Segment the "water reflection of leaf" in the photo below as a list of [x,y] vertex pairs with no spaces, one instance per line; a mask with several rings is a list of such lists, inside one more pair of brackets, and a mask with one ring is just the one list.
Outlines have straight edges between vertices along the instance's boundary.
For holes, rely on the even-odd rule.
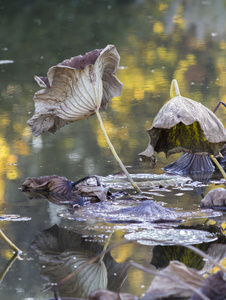
[[207,173],[211,174],[212,175],[213,170],[214,172],[214,167],[213,163],[211,159],[208,155],[196,155],[188,153],[185,153],[179,157],[176,161],[164,167],[163,170],[170,173],[174,174],[178,174],[182,175],[190,173],[190,174],[197,173],[202,173],[203,177]]
[[[170,262],[171,261],[178,260],[186,265],[187,267],[194,268],[197,270],[199,270],[204,266],[204,262],[202,257],[195,253],[191,250],[179,245],[169,246],[165,245],[165,246],[156,245],[153,249],[152,261],[149,263],[155,266],[155,268],[160,269],[167,267]],[[197,247],[203,251],[207,250],[210,244],[204,243],[195,246]]]
[[79,234],[73,231],[61,228],[56,225],[38,234],[32,244],[32,247],[35,249],[39,256],[39,261],[41,268],[41,275],[45,277],[50,283],[58,283],[76,270],[83,266],[82,270],[69,279],[65,281],[63,285],[59,288],[60,295],[67,297],[82,297],[86,298],[91,291],[98,288],[107,288],[114,290],[117,288],[118,276],[125,264],[119,264],[115,262],[109,253],[105,254],[104,258],[89,265],[85,264],[92,258],[93,258],[103,250],[103,247],[99,244],[95,242],[88,242]]

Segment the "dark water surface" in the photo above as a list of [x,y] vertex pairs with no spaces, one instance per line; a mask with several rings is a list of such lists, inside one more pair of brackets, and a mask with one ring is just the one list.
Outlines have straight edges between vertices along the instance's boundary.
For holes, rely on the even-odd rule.
[[[47,282],[41,274],[43,266],[39,266],[39,258],[31,244],[38,233],[56,224],[102,244],[105,238],[114,230],[110,244],[121,241],[125,234],[136,232],[142,228],[104,222],[97,219],[79,220],[64,214],[67,207],[59,206],[44,199],[30,200],[18,189],[27,177],[36,177],[55,174],[66,177],[71,180],[77,180],[87,175],[105,176],[121,172],[108,147],[99,126],[96,116],[66,126],[53,135],[48,133],[35,138],[26,122],[34,112],[33,95],[39,88],[33,78],[36,75],[45,76],[50,67],[65,59],[111,44],[115,45],[121,57],[120,67],[116,75],[124,85],[122,95],[111,100],[106,111],[101,113],[108,134],[119,155],[131,174],[155,174],[160,181],[163,166],[175,160],[179,155],[166,159],[163,153],[157,154],[158,162],[153,169],[139,160],[138,154],[146,148],[148,141],[147,129],[151,126],[154,117],[158,111],[169,98],[169,89],[172,78],[176,78],[180,87],[181,94],[202,103],[213,110],[219,101],[226,101],[226,4],[225,0],[213,1],[156,1],[124,1],[120,0],[76,1],[4,1],[0,3],[0,207],[0,227],[17,246],[24,251],[23,260],[16,260],[0,283],[0,299],[46,299],[54,296],[52,291],[41,292]],[[133,242],[118,247],[110,252],[116,263],[124,263],[131,259],[143,265],[154,269],[167,266],[170,260],[178,259],[199,270],[204,268],[211,270],[201,258],[191,259],[192,255],[182,247],[151,245]],[[213,180],[220,177],[214,174],[211,185],[198,192],[192,187],[185,186],[183,190],[177,187],[179,181],[171,185],[168,190],[153,196],[154,200],[164,202],[166,207],[179,209],[179,211],[200,213],[199,204],[203,194],[216,187]],[[132,267],[122,286],[122,291],[132,293],[140,297],[150,285],[152,277]],[[200,247],[220,260],[225,257],[226,246],[218,241],[214,243],[202,243]],[[0,240],[0,272],[5,268],[13,254],[12,250]],[[216,113],[224,125],[226,121],[226,109],[221,106]],[[137,196],[129,187],[127,193]],[[216,220],[224,223],[224,215]],[[150,190],[147,183],[146,190]]]

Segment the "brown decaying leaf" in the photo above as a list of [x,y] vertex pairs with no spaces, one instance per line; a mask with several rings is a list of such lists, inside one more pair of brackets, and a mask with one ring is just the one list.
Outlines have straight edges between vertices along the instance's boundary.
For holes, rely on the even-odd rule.
[[223,188],[217,188],[208,192],[206,196],[201,200],[200,206],[203,207],[211,208],[216,207],[225,207],[226,209],[226,190]]
[[[160,299],[169,297],[178,297],[185,298],[191,297],[194,293],[192,290],[179,283],[179,281],[182,281],[194,288],[199,289],[205,279],[197,273],[197,271],[187,267],[182,263],[178,261],[171,261],[169,265],[160,272],[160,274],[167,275],[170,277],[168,278],[160,276],[155,276],[150,286],[147,290],[142,300],[153,299]],[[174,280],[177,279],[177,281]]]
[[121,94],[122,88],[122,84],[115,75],[116,70],[118,69],[120,57],[114,45],[109,45],[102,49],[97,49],[87,53],[83,56],[79,55],[50,68],[46,77],[42,77],[34,76],[37,82],[43,89],[35,93],[34,97],[35,107],[35,114],[28,121],[28,125],[32,126],[32,133],[36,136],[46,131],[53,133],[70,122],[76,121],[87,118],[95,114],[95,110],[106,109],[108,103],[112,98]]
[[51,176],[33,177],[27,177],[22,185],[22,191],[31,190],[38,192],[42,191],[43,192],[47,192],[64,195],[69,195],[72,193],[73,189],[73,182],[64,177],[61,177],[57,175],[49,175]]
[[[224,300],[226,295],[226,280],[225,275],[222,271],[218,271],[218,272],[207,277],[207,278],[203,283],[200,289],[200,291],[210,299],[213,300]],[[188,300],[202,300],[202,299],[199,295],[195,294]]]
[[117,299],[126,300],[137,300],[139,299],[135,296],[130,294],[125,293],[121,293],[119,294],[111,291],[98,289],[93,291],[89,294],[88,300],[119,300]]
[[181,95],[177,95],[167,102],[160,110],[154,119],[152,127],[148,129],[149,139],[149,144],[147,149],[139,155],[148,155],[152,152],[164,152],[167,157],[174,153],[181,152],[214,154],[218,154],[220,150],[226,142],[226,131],[223,125],[216,115],[202,104],[188,98],[182,97]]
[[[107,200],[108,187],[101,185],[97,179],[96,185],[92,184],[88,184],[87,181],[79,180],[78,183],[71,181],[64,177],[61,177],[57,175],[53,175],[49,176],[45,176],[37,178],[35,177],[28,177],[22,185],[21,190],[26,193],[30,192],[29,198],[33,196],[37,198],[38,197],[40,198],[42,192],[45,193],[44,197],[46,198],[46,193],[48,193],[52,196],[59,196],[61,197],[56,199],[56,203],[61,202],[65,199],[65,201],[75,201],[80,199],[76,199],[80,197],[95,198],[99,200],[99,201],[103,201]],[[49,201],[54,202],[53,197],[50,197]],[[88,176],[88,178],[93,176]]]

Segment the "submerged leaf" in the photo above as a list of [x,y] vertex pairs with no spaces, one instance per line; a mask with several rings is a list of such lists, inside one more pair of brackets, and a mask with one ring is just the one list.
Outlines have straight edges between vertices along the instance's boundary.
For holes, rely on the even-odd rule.
[[116,78],[115,73],[118,68],[120,58],[115,46],[109,45],[102,49],[97,49],[87,53],[83,56],[76,56],[57,65],[50,68],[46,77],[41,77],[35,76],[35,79],[41,87],[46,88],[36,92],[34,97],[35,107],[35,113],[28,122],[32,129],[33,134],[37,136],[45,131],[49,131],[53,133],[70,122],[76,121],[87,118],[95,114],[96,110],[102,109],[106,109],[108,103],[112,98],[121,94],[122,88],[122,83]]
[[[153,150],[157,152],[164,152],[167,157],[174,153],[183,152],[217,155],[226,142],[226,131],[223,125],[216,115],[202,104],[188,98],[182,97],[178,91],[177,95],[167,102],[160,110],[156,116],[150,129],[148,129],[149,139],[149,143],[148,148],[153,147]],[[144,152],[139,155],[145,155],[145,150]]]

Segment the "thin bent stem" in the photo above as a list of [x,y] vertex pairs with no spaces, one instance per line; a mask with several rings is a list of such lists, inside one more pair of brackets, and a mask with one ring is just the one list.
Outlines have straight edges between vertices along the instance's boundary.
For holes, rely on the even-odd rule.
[[0,285],[2,281],[12,265],[13,265],[14,261],[18,258],[18,255],[19,254],[15,253],[7,264],[2,272],[1,271],[0,278]]
[[224,105],[225,108],[226,106],[226,104],[222,101],[220,101],[217,105],[213,111],[213,113],[215,113],[219,107],[221,103],[223,105]]
[[4,231],[0,230],[0,237],[7,243],[11,246],[16,253],[21,253],[22,251],[11,241],[10,240],[3,232]]
[[116,160],[119,164],[121,168],[127,177],[129,181],[133,187],[138,193],[142,193],[142,192],[135,182],[133,180],[129,173],[126,169],[121,160],[117,154],[110,140],[104,127],[102,119],[100,115],[99,110],[96,110],[96,114],[100,124],[102,130],[104,134],[106,140]]
[[217,160],[213,155],[210,155],[210,157],[218,168],[223,176],[226,181],[226,173],[225,172]]

